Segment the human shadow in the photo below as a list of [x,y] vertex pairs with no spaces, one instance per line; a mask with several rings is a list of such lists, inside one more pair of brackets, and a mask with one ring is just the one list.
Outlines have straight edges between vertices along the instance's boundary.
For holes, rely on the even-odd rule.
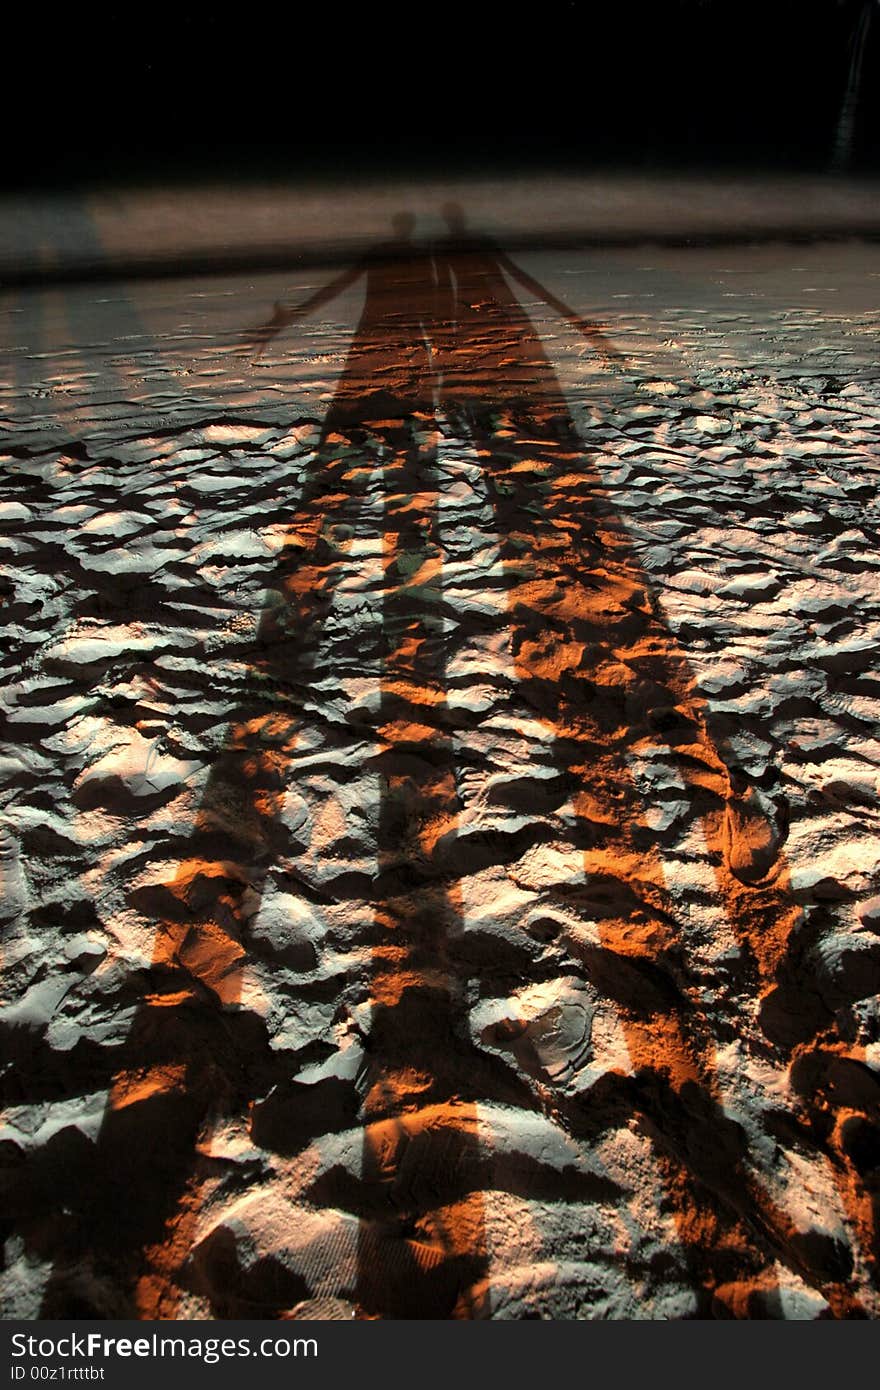
[[[666,745],[689,795],[689,815],[703,832],[724,910],[744,950],[741,985],[759,994],[773,977],[795,918],[776,830],[698,695],[685,657],[667,625],[606,488],[581,439],[559,381],[531,319],[511,289],[512,281],[583,335],[606,368],[617,369],[625,360],[598,325],[584,320],[486,236],[468,229],[461,208],[451,203],[442,210],[449,232],[435,247],[435,274],[448,306],[438,342],[439,411],[449,420],[452,434],[470,438],[480,460],[507,583],[507,625],[519,697],[552,732],[559,802],[575,825],[570,838],[583,850],[584,887],[563,880],[551,886],[551,896],[592,924],[599,950],[587,949],[577,935],[564,941],[605,997],[620,995],[618,1007],[634,1074],[660,1079],[663,1093],[700,1093],[704,1112],[717,1111],[721,1100],[712,1038],[698,1000],[674,903],[665,883],[661,837],[652,832],[634,769],[649,748]],[[748,1188],[740,1155],[718,1150],[714,1184],[697,1180],[685,1156],[666,1141],[657,1152],[695,1288],[705,1297],[719,1271],[700,1233],[714,1226],[719,1242],[731,1238],[766,1282],[775,1280],[756,1204],[750,1217],[730,1195]],[[578,1100],[559,1099],[572,1129],[597,1123],[595,1096],[589,1097],[590,1117],[578,1120]],[[788,1218],[776,1212],[777,1249],[791,1233]],[[658,1087],[641,1087],[647,1114]],[[657,1134],[666,1134],[662,1118],[655,1116]]]
[[[570,411],[534,326],[510,289],[511,280],[582,333],[607,368],[623,362],[595,323],[586,322],[485,236],[469,231],[459,206],[443,208],[449,234],[435,246],[436,278],[451,307],[438,359],[439,409],[476,447],[492,502],[501,560],[508,576],[508,624],[519,695],[554,733],[555,763],[583,853],[585,887],[559,882],[550,894],[595,924],[598,942],[569,936],[564,943],[605,997],[616,998],[637,1085],[637,1105],[652,1134],[698,1298],[710,1309],[713,1287],[725,1283],[717,1248],[724,1243],[741,1252],[742,1270],[765,1302],[776,1283],[772,1251],[808,1278],[818,1276],[836,1313],[859,1316],[835,1257],[809,1244],[754,1172],[741,1131],[736,1144],[712,1146],[707,1137],[724,1109],[712,1034],[699,1000],[685,932],[665,883],[661,837],[648,826],[650,808],[633,771],[650,748],[666,744],[688,796],[689,819],[705,842],[721,906],[742,952],[731,983],[759,1001],[767,1053],[783,1063],[798,1044],[828,1024],[827,1010],[813,997],[791,955],[801,914],[792,894],[783,846],[786,826],[769,814],[760,790],[739,766],[719,723],[696,692],[693,674],[663,614]],[[841,1200],[870,1257],[878,1237],[850,1159],[840,1150],[833,1159]],[[592,1090],[587,1105],[569,1096],[556,1100],[573,1132],[601,1133],[603,1107]],[[806,1105],[802,1122],[819,1129],[829,1121]],[[624,1079],[607,1090],[612,1109],[630,1086]],[[520,1064],[536,1066],[527,1043],[515,1045]]]
[[[430,255],[412,241],[412,217],[394,218],[395,235],[293,310],[282,310],[247,338],[250,350],[362,279],[365,289],[363,310],[319,436],[280,561],[266,588],[283,599],[260,620],[251,658],[252,693],[234,714],[224,749],[212,767],[174,880],[135,893],[137,907],[160,921],[143,1001],[134,1017],[88,1174],[78,1174],[73,1210],[42,1306],[48,1317],[91,1297],[76,1290],[114,1285],[111,1315],[173,1316],[178,1303],[173,1282],[188,1254],[198,1206],[198,1143],[218,1117],[253,1105],[253,1130],[276,1152],[295,1152],[323,1131],[360,1122],[364,1137],[347,1272],[339,1280],[366,1316],[443,1316],[468,1309],[462,1294],[485,1274],[478,1195],[461,1192],[468,1243],[448,1229],[427,1234],[418,1222],[443,1166],[425,1188],[425,1155],[412,1193],[402,1177],[405,1151],[413,1146],[457,1156],[441,1177],[444,1184],[475,1167],[476,1096],[528,1104],[527,1092],[498,1061],[475,1050],[463,1025],[463,982],[449,968],[446,942],[461,930],[457,885],[436,871],[430,847],[437,834],[454,834],[457,803],[444,674],[445,638],[439,606],[435,383],[430,336],[437,294]],[[350,624],[343,674],[379,684],[371,769],[379,789],[375,829],[375,879],[339,890],[364,895],[370,908],[357,947],[369,955],[360,986],[370,1019],[357,1078],[328,1077],[306,1087],[274,1060],[261,1029],[236,1010],[253,924],[267,886],[310,891],[284,867],[302,847],[285,823],[284,800],[314,676],[323,670],[321,644],[351,547],[366,527],[366,539],[379,537],[380,595],[374,623]],[[297,1300],[301,1285],[294,1276],[273,1285],[275,1311]],[[216,1307],[241,1310],[235,1295],[211,1288]],[[309,848],[317,856],[327,849],[316,835]]]

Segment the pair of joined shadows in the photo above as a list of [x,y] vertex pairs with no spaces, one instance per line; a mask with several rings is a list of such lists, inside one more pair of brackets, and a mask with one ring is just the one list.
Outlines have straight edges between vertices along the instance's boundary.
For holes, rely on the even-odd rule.
[[[79,1262],[116,1287],[114,1315],[173,1316],[186,1280],[200,1191],[199,1139],[215,1117],[253,1105],[254,1136],[268,1148],[296,1154],[324,1129],[364,1128],[360,1177],[316,1188],[314,1200],[347,1207],[359,1221],[339,1285],[361,1317],[482,1316],[489,1308],[490,1263],[481,1192],[494,1181],[477,1128],[480,1101],[546,1109],[548,1091],[473,1042],[468,1032],[461,885],[477,851],[460,837],[453,717],[448,707],[436,450],[443,420],[452,436],[469,438],[481,462],[502,569],[517,699],[549,729],[560,783],[570,800],[588,882],[607,889],[607,905],[585,904],[598,929],[598,949],[579,950],[581,967],[617,1000],[633,1073],[601,1107],[594,1096],[554,1098],[556,1118],[585,1139],[628,1110],[640,1116],[655,1147],[700,1310],[720,1303],[741,1314],[743,1285],[772,1293],[778,1259],[820,1284],[838,1316],[859,1315],[843,1270],[805,1242],[756,1176],[741,1129],[725,1119],[711,1031],[692,979],[652,835],[630,769],[631,753],[658,741],[670,747],[702,828],[724,909],[741,945],[743,984],[772,1001],[797,915],[777,834],[717,735],[594,466],[588,464],[556,374],[507,277],[557,310],[608,360],[618,357],[597,326],[585,322],[451,212],[449,238],[428,248],[411,241],[411,219],[397,219],[395,237],[293,310],[281,310],[249,339],[256,346],[364,276],[365,306],[328,413],[272,587],[285,599],[262,618],[254,647],[255,699],[235,713],[225,749],[211,769],[185,860],[151,905],[161,918],[147,995],[132,1026],[88,1175],[101,1196],[80,1202],[45,1295],[43,1316],[63,1316],[75,1300]],[[294,1078],[258,1100],[272,1073],[265,1037],[237,1013],[248,928],[273,865],[290,850],[282,805],[319,642],[375,474],[381,474],[382,621],[369,649],[355,654],[360,669],[381,672],[373,769],[381,787],[371,908],[368,1029],[361,1038],[365,1060],[356,1081],[321,1082],[319,1099]],[[282,1314],[311,1292],[307,1279],[275,1267],[248,1289],[212,1292],[221,1315]],[[873,1246],[873,1215],[852,1200],[852,1172],[837,1163],[852,1219]]]

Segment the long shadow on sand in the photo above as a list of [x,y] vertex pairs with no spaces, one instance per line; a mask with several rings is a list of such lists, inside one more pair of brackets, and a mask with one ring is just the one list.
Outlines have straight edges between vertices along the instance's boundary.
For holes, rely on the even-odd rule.
[[[760,1186],[742,1128],[725,1117],[711,1034],[632,768],[635,758],[658,743],[671,750],[708,849],[720,901],[742,948],[738,987],[764,999],[769,1051],[774,1049],[773,1011],[795,914],[778,835],[708,720],[689,671],[573,422],[559,381],[509,280],[562,315],[605,358],[616,356],[608,341],[448,208],[449,235],[431,248],[417,244],[405,214],[395,220],[395,236],[294,310],[281,310],[251,338],[260,343],[363,278],[365,303],[276,571],[266,585],[284,598],[262,618],[252,652],[253,696],[235,712],[174,881],[140,893],[137,906],[159,920],[152,968],[121,1059],[114,1053],[110,1103],[95,1147],[68,1156],[62,1226],[52,1225],[54,1269],[41,1315],[174,1317],[187,1288],[211,1297],[215,1316],[281,1316],[315,1293],[308,1274],[265,1258],[244,1278],[218,1236],[212,1261],[229,1279],[208,1289],[189,1262],[206,1164],[199,1147],[212,1124],[251,1108],[251,1134],[263,1150],[295,1157],[325,1133],[361,1129],[360,1167],[323,1175],[307,1199],[341,1214],[333,1235],[339,1294],[363,1317],[485,1317],[491,1277],[483,1194],[493,1188],[555,1192],[560,1175],[520,1172],[478,1135],[478,1105],[492,1103],[548,1113],[581,1143],[633,1115],[653,1142],[700,1312],[708,1313],[717,1289],[736,1283],[772,1290],[777,1260],[819,1282],[838,1315],[857,1313],[832,1255],[808,1242]],[[279,869],[297,853],[297,830],[284,813],[292,766],[312,714],[307,707],[340,588],[357,571],[352,544],[368,538],[380,576],[377,620],[335,638],[350,678],[379,681],[379,698],[368,725],[357,725],[378,790],[374,875],[342,877],[334,891],[362,909],[357,949],[369,954],[358,1018],[359,1067],[306,1082],[285,1074],[256,1017],[237,1008],[253,923],[271,876],[321,905],[314,887]],[[564,942],[574,968],[618,1008],[632,1069],[587,1095],[555,1094],[526,1026],[475,1042],[468,1026],[469,987],[494,968],[469,947],[461,895],[466,876],[491,864],[513,865],[551,836],[547,822],[564,807],[585,870],[576,882],[550,883],[547,890],[583,919],[585,932]],[[449,655],[483,623],[507,629],[517,701],[548,731],[554,775],[542,784],[541,813],[510,833],[463,833],[459,753],[469,721],[447,698]],[[496,618],[450,613],[445,591],[438,452],[444,437],[467,440],[478,455],[503,582]],[[327,727],[327,765],[355,735]],[[585,1178],[580,1200],[613,1196]],[[89,1288],[111,1290],[99,1306]]]

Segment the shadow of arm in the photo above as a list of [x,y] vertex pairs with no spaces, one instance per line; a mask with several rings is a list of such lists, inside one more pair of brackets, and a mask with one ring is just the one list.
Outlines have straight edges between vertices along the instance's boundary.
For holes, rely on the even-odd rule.
[[571,308],[533,277],[519,267],[503,252],[499,252],[499,262],[510,275],[515,280],[526,290],[544,302],[586,338],[605,361],[622,364],[626,363],[626,358],[605,335],[597,325],[584,319]]
[[287,307],[277,300],[271,319],[246,333],[243,342],[245,348],[259,353],[272,338],[292,323],[298,321],[336,297],[357,280],[363,272],[363,265],[359,263],[346,270],[294,307]]

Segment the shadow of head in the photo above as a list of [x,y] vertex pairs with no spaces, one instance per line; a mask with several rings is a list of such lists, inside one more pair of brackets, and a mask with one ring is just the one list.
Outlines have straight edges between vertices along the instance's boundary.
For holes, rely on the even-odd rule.
[[447,201],[441,206],[440,211],[441,216],[446,223],[451,235],[460,235],[466,230],[466,219],[464,210],[460,203],[453,201]]
[[415,229],[416,219],[414,215],[407,211],[401,211],[394,214],[391,219],[391,225],[395,235],[399,240],[406,241],[410,240]]

